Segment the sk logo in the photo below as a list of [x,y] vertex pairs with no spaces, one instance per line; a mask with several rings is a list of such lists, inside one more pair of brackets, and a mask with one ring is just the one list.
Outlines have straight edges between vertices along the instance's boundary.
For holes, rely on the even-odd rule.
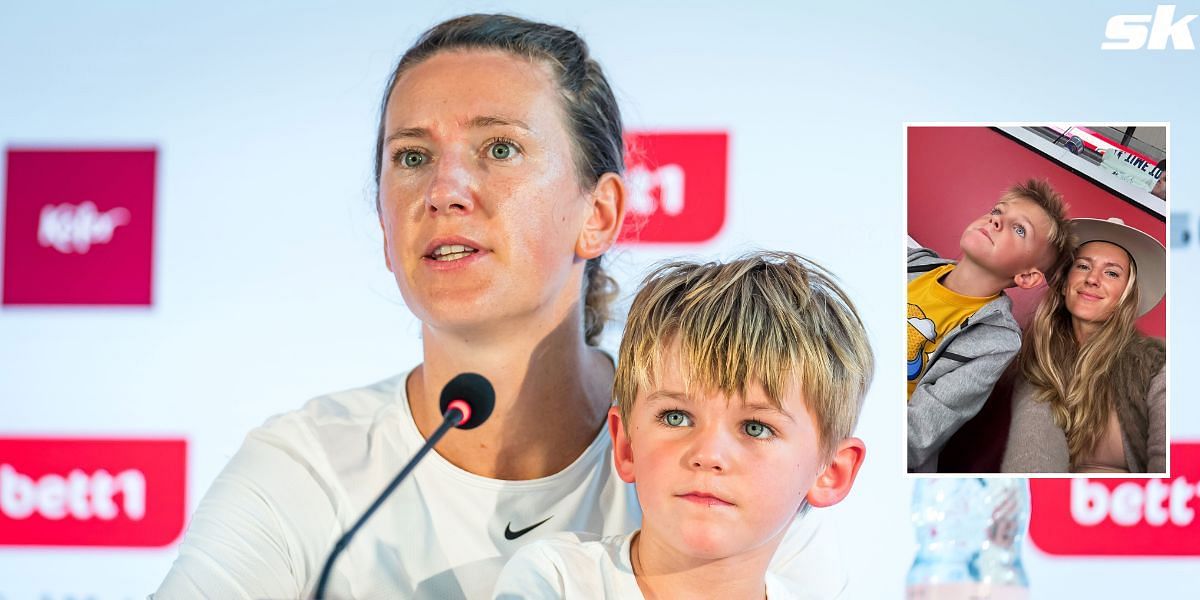
[[1151,50],[1165,50],[1169,41],[1175,50],[1194,50],[1195,48],[1189,27],[1191,22],[1199,15],[1186,15],[1175,21],[1175,5],[1158,5],[1153,15],[1115,15],[1107,21],[1105,32],[1107,40],[1100,45],[1103,50],[1135,50],[1145,48]]

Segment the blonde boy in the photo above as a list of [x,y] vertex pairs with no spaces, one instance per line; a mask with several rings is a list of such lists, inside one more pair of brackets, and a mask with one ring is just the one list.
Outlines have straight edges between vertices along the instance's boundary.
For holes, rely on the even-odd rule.
[[1033,289],[1060,272],[1069,258],[1070,229],[1062,197],[1044,180],[1029,180],[1010,187],[987,212],[967,225],[960,238],[961,260],[945,260],[926,247],[908,250],[907,360],[908,400],[907,418],[908,470],[914,472],[937,472],[938,454],[953,433],[981,410],[994,385],[1021,346],[1021,331],[1011,311],[1012,302],[1002,291],[1010,287]]
[[609,421],[616,472],[624,481],[635,484],[644,519],[640,532],[600,539],[575,534],[539,541],[518,551],[500,577],[496,598],[764,598],[805,598],[804,582],[778,579],[767,568],[788,527],[809,505],[830,506],[848,494],[866,450],[861,440],[851,437],[874,366],[865,331],[851,301],[822,268],[794,253],[755,253],[727,264],[674,262],[660,267],[647,277],[631,308],[620,351]]

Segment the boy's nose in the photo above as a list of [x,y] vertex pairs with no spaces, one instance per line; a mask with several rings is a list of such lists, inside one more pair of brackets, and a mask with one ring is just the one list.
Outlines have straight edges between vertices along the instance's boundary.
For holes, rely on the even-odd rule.
[[722,472],[728,469],[729,451],[729,440],[726,440],[723,433],[711,431],[698,431],[696,437],[687,457],[688,464],[692,469],[716,472]]

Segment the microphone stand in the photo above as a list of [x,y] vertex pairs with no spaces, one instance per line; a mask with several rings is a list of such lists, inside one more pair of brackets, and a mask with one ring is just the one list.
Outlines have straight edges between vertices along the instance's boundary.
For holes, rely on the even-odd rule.
[[315,600],[323,600],[325,590],[335,559],[348,545],[351,539],[401,482],[408,475],[424,456],[447,431],[461,423],[465,415],[457,406],[451,406],[449,410],[445,413],[443,422],[433,433],[409,462],[389,484],[374,502],[350,529],[344,533],[335,545],[323,567],[314,596]]

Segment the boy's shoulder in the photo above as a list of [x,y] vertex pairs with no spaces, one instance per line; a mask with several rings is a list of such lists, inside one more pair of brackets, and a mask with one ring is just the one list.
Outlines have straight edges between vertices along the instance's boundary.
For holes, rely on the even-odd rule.
[[563,532],[530,543],[518,550],[505,566],[497,581],[494,598],[500,600],[539,598],[590,597],[634,597],[637,587],[629,557],[629,546],[634,533],[605,537],[590,533],[574,532]]
[[[985,323],[1016,331],[1019,336],[1020,328],[1012,312],[1012,302],[1010,297],[1002,291],[998,296],[984,305],[969,319],[969,323]],[[909,281],[921,276],[930,271],[945,265],[956,264],[955,260],[943,258],[932,249],[924,247],[908,248],[907,255],[908,277]]]
[[944,265],[956,263],[953,260],[940,257],[934,250],[924,247],[914,247],[907,250],[907,262],[908,280],[910,281],[920,276],[929,271]]
[[[1021,329],[1012,311],[1013,304],[1011,298],[1002,291],[998,296],[980,308],[968,318],[962,327],[966,329],[972,329],[978,335],[982,335],[997,341],[989,345],[1001,344],[1014,350],[1019,349],[1021,342]],[[976,327],[970,327],[974,325],[988,325],[999,329]]]

